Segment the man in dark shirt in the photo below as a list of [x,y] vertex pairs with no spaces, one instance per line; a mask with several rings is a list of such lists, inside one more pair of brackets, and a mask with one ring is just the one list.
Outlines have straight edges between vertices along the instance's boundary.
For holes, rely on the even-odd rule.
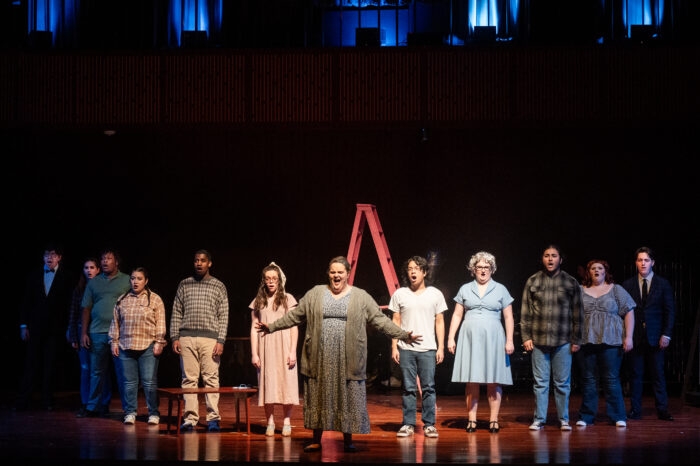
[[636,275],[626,280],[622,285],[638,305],[635,309],[635,326],[633,338],[634,347],[630,354],[632,372],[631,389],[631,410],[628,415],[628,419],[641,419],[642,380],[645,362],[647,363],[654,389],[657,418],[673,422],[673,417],[668,411],[668,399],[663,368],[665,351],[670,343],[674,320],[674,306],[673,291],[669,282],[653,272],[654,256],[650,248],[640,247],[635,254]]

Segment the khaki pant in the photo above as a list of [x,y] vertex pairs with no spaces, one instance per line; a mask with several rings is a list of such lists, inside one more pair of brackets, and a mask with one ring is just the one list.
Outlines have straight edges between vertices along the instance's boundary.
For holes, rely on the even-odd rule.
[[[213,359],[212,355],[217,341],[211,338],[199,337],[180,337],[182,379],[181,388],[198,388],[200,373],[204,387],[219,387],[219,375],[220,355]],[[183,418],[185,422],[197,424],[199,420],[199,404],[197,395],[184,395],[185,406]],[[221,420],[218,409],[219,393],[207,393],[205,397],[207,408],[206,421]]]

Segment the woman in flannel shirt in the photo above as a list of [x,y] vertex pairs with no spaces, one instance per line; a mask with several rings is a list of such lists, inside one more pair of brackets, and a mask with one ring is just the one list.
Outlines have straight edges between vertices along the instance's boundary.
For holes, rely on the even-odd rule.
[[157,372],[159,358],[166,343],[165,338],[166,329],[164,305],[162,299],[148,288],[148,273],[144,267],[138,267],[132,271],[130,278],[131,289],[118,300],[114,310],[114,315],[109,332],[111,346],[113,355],[121,360],[123,369],[124,383],[125,413],[124,424],[134,424],[137,412],[137,393],[140,374],[148,409],[148,424],[155,425],[159,424],[159,417],[157,393]]

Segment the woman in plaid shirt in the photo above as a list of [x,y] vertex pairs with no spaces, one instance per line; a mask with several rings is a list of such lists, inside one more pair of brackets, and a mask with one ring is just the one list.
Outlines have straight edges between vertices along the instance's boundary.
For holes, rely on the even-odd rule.
[[109,335],[113,355],[122,361],[124,381],[125,415],[124,424],[134,424],[137,412],[137,393],[140,373],[148,409],[148,424],[155,425],[159,424],[159,416],[157,394],[157,372],[159,358],[166,343],[165,338],[166,329],[164,305],[162,299],[148,288],[148,273],[144,267],[138,267],[132,271],[130,279],[131,289],[117,301],[114,310],[114,317],[110,326]]

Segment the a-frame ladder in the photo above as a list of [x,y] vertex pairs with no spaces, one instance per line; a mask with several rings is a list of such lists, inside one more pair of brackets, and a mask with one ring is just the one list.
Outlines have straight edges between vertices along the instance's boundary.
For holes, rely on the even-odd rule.
[[378,256],[388,291],[390,297],[400,287],[394,265],[390,255],[385,236],[378,217],[376,206],[369,204],[357,204],[356,214],[348,251],[347,258],[351,266],[351,271],[347,282],[352,286],[354,278],[365,226],[368,224]]

